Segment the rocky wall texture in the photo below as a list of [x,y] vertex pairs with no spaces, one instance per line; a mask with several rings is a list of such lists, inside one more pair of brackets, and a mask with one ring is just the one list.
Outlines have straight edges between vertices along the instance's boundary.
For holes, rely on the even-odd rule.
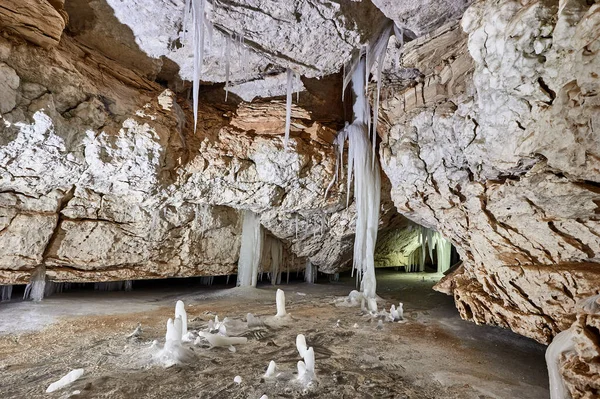
[[[325,99],[304,92],[302,102],[292,108],[292,137],[288,151],[283,149],[285,106],[281,101],[221,106],[203,97],[197,130],[193,129],[188,100],[148,79],[144,73],[115,61],[65,33],[55,48],[43,49],[10,34],[0,39],[0,266],[1,284],[26,283],[36,266],[45,265],[49,278],[56,281],[93,281],[231,274],[236,271],[241,229],[240,210],[249,209],[261,214],[262,225],[283,242],[293,268],[303,268],[306,256],[324,272],[333,272],[347,266],[351,256],[355,213],[353,204],[345,207],[345,184],[336,185],[326,199],[323,195],[334,174],[335,156],[332,144],[336,115],[316,120],[327,108]],[[384,205],[382,224],[400,220],[388,196]],[[312,112],[303,107],[303,103],[321,110]]]
[[423,74],[409,87],[400,88],[383,100],[381,157],[384,170],[392,182],[392,197],[399,211],[418,223],[438,230],[452,241],[464,262],[463,267],[438,285],[438,289],[453,295],[462,317],[476,322],[502,326],[545,343],[574,321],[574,304],[600,290],[600,142],[597,134],[600,81],[598,74],[600,41],[600,5],[577,1],[530,1],[490,0],[476,2],[465,13],[460,26],[445,26],[426,38],[409,43],[402,61],[405,67],[416,68]]

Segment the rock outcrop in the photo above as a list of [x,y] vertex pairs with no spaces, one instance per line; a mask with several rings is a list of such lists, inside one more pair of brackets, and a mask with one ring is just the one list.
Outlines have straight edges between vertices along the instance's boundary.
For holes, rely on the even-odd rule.
[[462,19],[462,34],[458,27],[443,27],[426,39],[408,43],[403,60],[405,67],[418,69],[423,73],[411,86],[398,88],[383,101],[381,158],[384,170],[392,182],[392,197],[400,212],[416,222],[439,231],[452,241],[461,255],[464,266],[437,286],[441,290],[453,294],[462,317],[476,322],[502,326],[545,343],[573,322],[575,302],[598,292],[600,279],[600,226],[598,217],[600,200],[600,144],[597,133],[600,82],[597,72],[600,61],[598,57],[599,6],[577,1],[539,2],[502,1],[479,1],[468,9]]

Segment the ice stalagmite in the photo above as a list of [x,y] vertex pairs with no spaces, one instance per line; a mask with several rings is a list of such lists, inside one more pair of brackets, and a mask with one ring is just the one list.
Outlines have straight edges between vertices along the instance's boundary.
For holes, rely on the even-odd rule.
[[278,289],[276,293],[276,306],[277,310],[276,317],[283,317],[287,315],[285,307],[285,294],[283,290],[279,289]]
[[258,268],[260,261],[262,251],[263,235],[260,220],[260,216],[250,211],[245,211],[242,232],[240,255],[238,262],[238,273],[237,286],[247,286],[256,287],[258,274]]
[[311,260],[307,260],[305,268],[305,281],[310,284],[314,284],[315,280],[316,268],[310,261]]
[[180,317],[182,325],[181,330],[183,335],[187,334],[187,315],[183,301],[179,300],[178,300],[176,304],[175,311],[175,316],[176,318]]
[[575,344],[573,340],[573,332],[571,327],[570,329],[563,331],[554,337],[553,341],[547,348],[545,356],[548,370],[550,387],[550,399],[569,399],[572,397],[564,383],[562,375],[560,372],[561,357],[575,350]]
[[296,340],[296,346],[300,356],[304,358],[305,353],[308,348],[307,347],[305,336],[302,334],[298,334]]
[[293,80],[294,74],[291,69],[287,69],[287,83],[286,106],[286,118],[285,131],[284,144],[284,148],[287,149],[289,139],[291,124],[291,108],[292,104],[293,84]]
[[264,375],[264,377],[269,378],[275,376],[275,375],[277,368],[275,361],[271,360],[268,366],[267,370]]

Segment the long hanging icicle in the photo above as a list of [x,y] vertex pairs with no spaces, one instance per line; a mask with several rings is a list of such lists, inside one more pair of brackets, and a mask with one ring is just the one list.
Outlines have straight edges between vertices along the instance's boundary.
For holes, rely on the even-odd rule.
[[225,92],[225,102],[227,102],[229,85],[230,67],[230,56],[231,38],[231,34],[228,36],[226,36],[225,54],[226,60],[226,65],[225,69],[226,73]]
[[237,286],[249,286],[256,287],[258,275],[258,267],[261,259],[263,240],[263,235],[260,220],[260,216],[250,211],[245,211],[242,230],[242,239],[238,264]]
[[193,70],[193,101],[194,123],[194,131],[196,131],[198,119],[198,107],[199,93],[200,77],[202,70],[204,51],[204,47],[205,27],[208,26],[209,32],[209,37],[211,34],[210,29],[212,25],[206,20],[205,11],[205,0],[190,0],[186,0],[184,11],[183,28],[183,37],[185,40],[185,35],[188,11],[191,11],[193,28],[193,49],[194,53]]
[[286,115],[285,128],[284,149],[287,150],[290,132],[291,124],[291,114],[293,83],[293,73],[291,69],[287,69],[287,83],[286,106]]

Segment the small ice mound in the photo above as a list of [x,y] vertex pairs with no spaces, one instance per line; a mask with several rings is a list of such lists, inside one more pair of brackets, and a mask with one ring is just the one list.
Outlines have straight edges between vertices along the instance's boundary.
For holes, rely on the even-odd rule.
[[258,399],[268,399],[268,396],[265,394],[264,394]]
[[382,330],[383,328],[383,321],[381,320],[379,320],[377,325],[376,328],[378,330]]
[[182,339],[182,335],[181,331],[182,325],[180,317],[176,317],[175,321],[171,318],[168,319],[167,324],[167,330],[165,338],[166,343],[181,343]]
[[360,292],[356,290],[352,290],[347,297],[343,297],[335,299],[335,304],[336,306],[345,307],[353,307],[361,305],[361,303],[363,298],[363,294]]
[[264,375],[265,378],[270,378],[274,377],[277,370],[277,366],[275,362],[276,361],[271,360],[268,366],[267,370]]
[[71,384],[81,377],[84,373],[84,369],[74,369],[57,381],[53,383],[47,388],[46,393],[54,392],[67,386]]
[[403,304],[399,302],[399,306],[397,309],[395,305],[391,305],[390,311],[389,318],[391,322],[398,322],[403,320]]
[[287,315],[285,307],[285,294],[283,290],[279,289],[277,289],[276,296],[276,306],[277,310],[276,317],[284,317]]
[[247,326],[248,328],[252,328],[263,327],[264,325],[263,321],[258,317],[255,316],[250,313],[248,313],[246,317],[247,322]]
[[306,342],[305,336],[302,334],[298,334],[296,340],[296,346],[300,356],[304,358],[306,352],[308,348]]
[[306,373],[306,366],[304,362],[305,361],[298,361],[297,364],[298,375],[298,379],[302,379],[305,377]]
[[182,323],[181,316],[177,316],[175,320],[169,318],[167,322],[167,331],[165,337],[165,343],[164,348],[160,349],[157,341],[154,341],[150,349],[156,352],[152,356],[155,361],[166,367],[168,367],[185,362],[192,358],[192,353],[189,349],[182,347]]
[[238,384],[238,385],[242,383],[242,379],[241,376],[238,375],[234,377],[234,383]]
[[201,331],[198,335],[204,338],[208,341],[211,347],[226,347],[243,344],[247,343],[247,337],[231,337],[223,336],[218,334],[214,334]]

